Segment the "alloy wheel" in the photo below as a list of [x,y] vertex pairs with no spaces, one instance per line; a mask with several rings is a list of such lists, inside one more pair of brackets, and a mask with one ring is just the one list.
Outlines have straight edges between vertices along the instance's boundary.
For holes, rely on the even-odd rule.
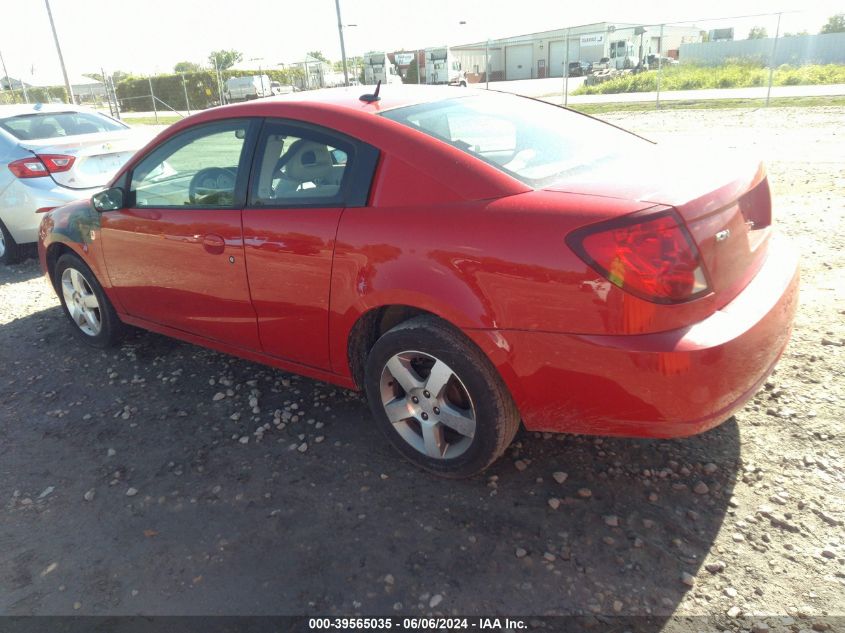
[[68,312],[71,318],[81,331],[90,336],[98,335],[102,327],[102,318],[100,306],[94,291],[82,273],[73,268],[66,268],[62,274],[61,285],[64,301]]
[[419,452],[430,458],[442,460],[455,458],[465,453],[472,443],[476,430],[476,410],[467,388],[454,371],[443,361],[429,354],[417,351],[405,351],[394,355],[386,363],[381,373],[380,384],[381,402],[388,419],[402,439]]

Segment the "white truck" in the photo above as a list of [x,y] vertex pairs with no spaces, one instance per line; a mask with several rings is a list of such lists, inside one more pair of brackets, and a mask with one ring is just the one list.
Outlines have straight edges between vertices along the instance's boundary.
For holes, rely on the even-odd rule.
[[637,48],[640,37],[633,37],[625,39],[620,38],[609,41],[607,62],[609,68],[618,70],[633,69],[637,67],[640,62],[637,53]]
[[224,98],[227,103],[231,103],[250,100],[272,96],[279,93],[278,90],[274,91],[274,87],[279,88],[278,82],[272,82],[267,74],[253,75],[228,78],[224,85]]
[[386,52],[378,51],[363,54],[364,80],[365,85],[375,85],[379,80],[384,84],[402,84],[402,79],[396,67],[390,60]]
[[425,49],[425,83],[430,84],[445,84],[457,86],[467,86],[467,81],[466,73],[462,68],[461,62],[456,59],[451,53],[449,47],[444,46]]

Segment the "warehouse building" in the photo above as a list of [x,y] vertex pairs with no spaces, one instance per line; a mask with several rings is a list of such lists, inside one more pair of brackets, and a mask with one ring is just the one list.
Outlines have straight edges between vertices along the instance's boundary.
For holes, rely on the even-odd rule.
[[576,61],[597,62],[604,58],[612,59],[621,68],[626,58],[639,59],[651,54],[677,58],[681,43],[696,43],[702,41],[702,31],[696,26],[663,26],[655,25],[643,27],[633,24],[602,22],[593,24],[559,29],[452,47],[452,51],[471,81],[485,81],[485,58],[489,53],[491,81],[553,77],[562,77],[566,63]]

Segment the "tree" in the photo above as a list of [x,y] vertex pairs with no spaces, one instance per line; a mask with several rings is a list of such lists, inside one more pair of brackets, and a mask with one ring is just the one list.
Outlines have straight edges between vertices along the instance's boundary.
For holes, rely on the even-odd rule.
[[753,26],[749,32],[747,39],[763,39],[768,37],[767,30],[765,27],[757,26]]
[[241,52],[234,50],[218,50],[210,53],[208,59],[209,63],[220,70],[224,70],[233,66],[237,63],[243,60],[243,55]]
[[328,59],[323,55],[321,51],[312,51],[307,53],[307,55],[313,58],[326,63],[330,63]]
[[198,72],[202,70],[199,64],[193,62],[187,61],[182,61],[174,64],[174,73],[183,73]]
[[404,79],[404,83],[409,84],[414,84],[418,83],[419,70],[418,67],[418,62],[415,55],[415,57],[409,65]]
[[822,28],[820,32],[821,34],[840,33],[845,32],[845,13],[839,13],[828,18],[827,23]]

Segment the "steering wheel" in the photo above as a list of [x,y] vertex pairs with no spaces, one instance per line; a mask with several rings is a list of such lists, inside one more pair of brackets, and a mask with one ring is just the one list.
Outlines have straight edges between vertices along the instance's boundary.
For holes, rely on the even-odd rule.
[[194,204],[211,204],[216,205],[231,204],[235,188],[236,174],[232,169],[212,167],[199,170],[192,178],[189,185],[189,203]]

